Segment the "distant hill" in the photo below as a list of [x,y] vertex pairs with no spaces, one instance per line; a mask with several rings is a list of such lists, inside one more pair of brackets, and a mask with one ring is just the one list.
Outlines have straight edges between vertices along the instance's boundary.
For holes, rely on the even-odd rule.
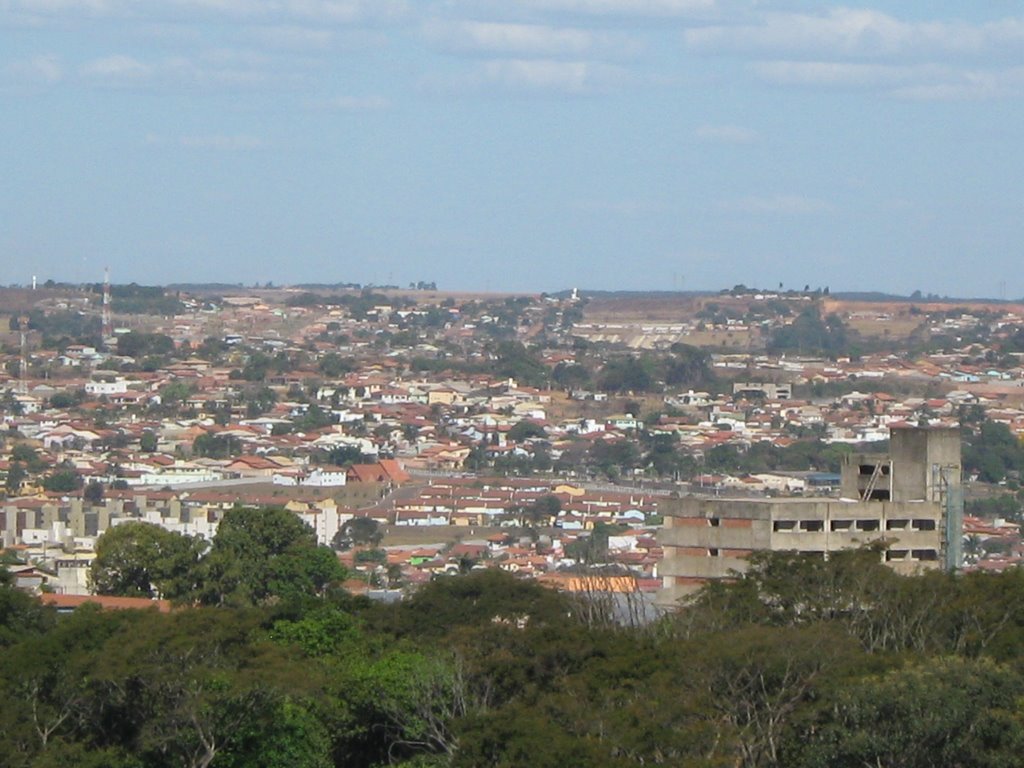
[[[955,303],[1009,304],[1022,303],[1024,299],[1008,299],[937,296],[932,294],[915,296],[894,294],[877,291],[839,291],[824,295],[816,293],[808,294],[816,298],[828,298],[845,301],[890,303],[899,302]],[[684,298],[721,296],[723,291],[703,290],[683,291],[649,290],[601,290],[577,289],[580,297],[603,299],[634,299],[679,297]],[[557,298],[568,298],[573,292],[568,289],[548,294]],[[763,291],[755,288],[750,288],[747,295],[754,293],[776,293],[767,289]],[[799,291],[791,292],[785,291],[779,295],[785,296],[799,296],[804,294]]]

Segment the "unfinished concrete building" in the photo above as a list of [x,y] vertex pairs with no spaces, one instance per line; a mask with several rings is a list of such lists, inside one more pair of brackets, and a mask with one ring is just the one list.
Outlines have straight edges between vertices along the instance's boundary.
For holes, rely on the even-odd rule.
[[686,497],[666,506],[664,526],[658,538],[665,551],[659,572],[664,584],[658,602],[671,605],[700,588],[707,580],[728,578],[746,570],[746,558],[754,551],[795,551],[827,557],[829,552],[865,546],[880,541],[885,544],[884,561],[899,572],[907,574],[933,568],[957,569],[961,563],[962,500],[959,428],[892,427],[889,451],[883,455],[852,454],[842,466],[842,499],[729,499]]

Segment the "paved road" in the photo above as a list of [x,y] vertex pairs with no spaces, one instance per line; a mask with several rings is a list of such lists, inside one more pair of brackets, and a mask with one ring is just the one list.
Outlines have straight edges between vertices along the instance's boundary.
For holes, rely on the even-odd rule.
[[[681,494],[688,493],[689,485],[685,483],[674,484],[666,483],[661,483],[657,485],[625,485],[566,479],[550,478],[551,483],[563,483],[581,487],[588,490],[629,494],[641,494],[655,496],[668,496],[675,492]],[[466,479],[482,477],[471,473],[448,471],[412,469],[406,471],[413,477],[426,479],[435,478],[461,478]],[[547,480],[547,478],[538,477],[537,480]]]

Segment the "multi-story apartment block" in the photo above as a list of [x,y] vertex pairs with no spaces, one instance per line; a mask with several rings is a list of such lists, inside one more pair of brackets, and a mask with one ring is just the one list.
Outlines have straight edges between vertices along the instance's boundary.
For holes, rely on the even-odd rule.
[[959,428],[893,427],[888,455],[851,454],[842,467],[842,499],[730,499],[687,497],[665,505],[665,525],[659,537],[665,555],[658,571],[664,583],[658,601],[670,605],[695,591],[708,580],[732,577],[746,569],[746,558],[754,551],[794,551],[825,556],[830,552],[882,543],[884,562],[903,574],[926,569],[959,567],[962,523],[962,501]]

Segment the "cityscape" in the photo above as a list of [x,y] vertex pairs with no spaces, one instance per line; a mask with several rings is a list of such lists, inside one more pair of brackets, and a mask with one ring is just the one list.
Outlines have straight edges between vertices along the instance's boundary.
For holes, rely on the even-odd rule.
[[0,768],[1013,768],[1024,765],[1024,237],[1024,10],[1019,3],[724,0],[0,0]]
[[[593,293],[572,289],[553,294],[453,294],[424,281],[406,286],[229,286],[151,287],[106,281],[75,286],[51,281],[0,290],[8,314],[4,332],[2,499],[0,521],[9,586],[59,614],[152,606],[174,617],[189,606],[283,605],[295,600],[368,600],[367,606],[415,606],[439,586],[500,578],[559,597],[584,626],[646,633],[676,616],[719,611],[706,601],[781,559],[803,558],[783,568],[875,569],[943,591],[931,578],[1019,578],[1024,414],[1024,304],[833,293],[827,288],[759,289],[739,285],[713,293]],[[532,612],[493,616],[524,630]],[[433,744],[425,752],[455,761],[454,747]],[[279,552],[274,540],[299,537]]]

